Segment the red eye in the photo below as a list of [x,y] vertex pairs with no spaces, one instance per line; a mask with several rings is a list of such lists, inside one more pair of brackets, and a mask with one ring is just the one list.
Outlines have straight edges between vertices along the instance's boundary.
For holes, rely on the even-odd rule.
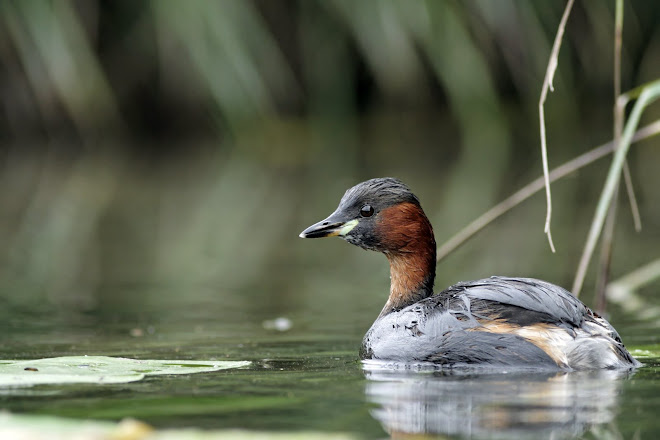
[[368,205],[364,205],[360,210],[360,215],[363,217],[369,217],[373,215],[374,213],[374,208],[370,205],[366,204]]

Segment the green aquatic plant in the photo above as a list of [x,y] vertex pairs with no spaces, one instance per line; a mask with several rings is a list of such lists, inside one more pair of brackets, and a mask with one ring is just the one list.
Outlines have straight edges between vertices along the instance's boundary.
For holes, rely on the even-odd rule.
[[217,371],[225,369],[242,367],[249,365],[250,361],[213,361],[169,360],[139,360],[126,358],[99,356],[66,356],[31,360],[0,360],[0,388],[21,387],[48,384],[63,384],[80,383],[111,384],[133,382],[141,380],[146,376],[159,375],[175,375]]

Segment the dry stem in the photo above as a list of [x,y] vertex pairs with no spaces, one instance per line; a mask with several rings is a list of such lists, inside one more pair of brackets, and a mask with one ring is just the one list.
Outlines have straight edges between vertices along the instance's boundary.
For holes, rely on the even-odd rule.
[[549,244],[553,253],[556,252],[552,238],[550,227],[552,211],[552,206],[548,166],[546,136],[544,109],[544,104],[547,97],[548,90],[554,90],[552,83],[558,64],[558,55],[567,20],[574,2],[574,0],[568,0],[568,1],[558,28],[549,60],[539,102],[540,135],[541,141],[542,156],[545,190],[546,188],[547,213],[544,227],[544,231],[547,235]]
[[[437,255],[437,261],[442,260],[490,223],[539,191],[545,187],[545,177],[541,176],[528,184],[483,214],[453,236],[438,248]],[[591,150],[552,170],[547,177],[553,182],[611,153],[615,148],[615,141],[610,141]],[[632,142],[637,142],[656,135],[660,134],[660,119],[638,130],[632,138]]]

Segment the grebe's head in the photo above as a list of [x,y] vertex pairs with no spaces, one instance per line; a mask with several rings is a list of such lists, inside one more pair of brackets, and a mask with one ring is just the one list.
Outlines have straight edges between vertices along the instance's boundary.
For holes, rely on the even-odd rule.
[[307,228],[299,236],[303,238],[314,238],[338,236],[353,244],[366,249],[379,251],[389,255],[421,251],[435,253],[435,243],[431,226],[421,207],[419,200],[404,183],[394,178],[376,178],[358,184],[346,191],[337,208],[329,217]]

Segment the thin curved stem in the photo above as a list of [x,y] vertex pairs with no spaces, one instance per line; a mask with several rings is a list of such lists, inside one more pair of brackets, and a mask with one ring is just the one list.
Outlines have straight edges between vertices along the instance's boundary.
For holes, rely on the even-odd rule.
[[544,108],[544,104],[547,97],[548,90],[554,91],[553,80],[558,64],[558,56],[566,24],[572,8],[574,0],[568,0],[561,19],[553,45],[547,68],[539,101],[539,116],[540,128],[541,148],[544,178],[544,183],[546,192],[547,210],[544,231],[547,236],[550,247],[554,254],[555,250],[550,228],[552,212],[552,205],[549,174],[548,167],[546,134]]

